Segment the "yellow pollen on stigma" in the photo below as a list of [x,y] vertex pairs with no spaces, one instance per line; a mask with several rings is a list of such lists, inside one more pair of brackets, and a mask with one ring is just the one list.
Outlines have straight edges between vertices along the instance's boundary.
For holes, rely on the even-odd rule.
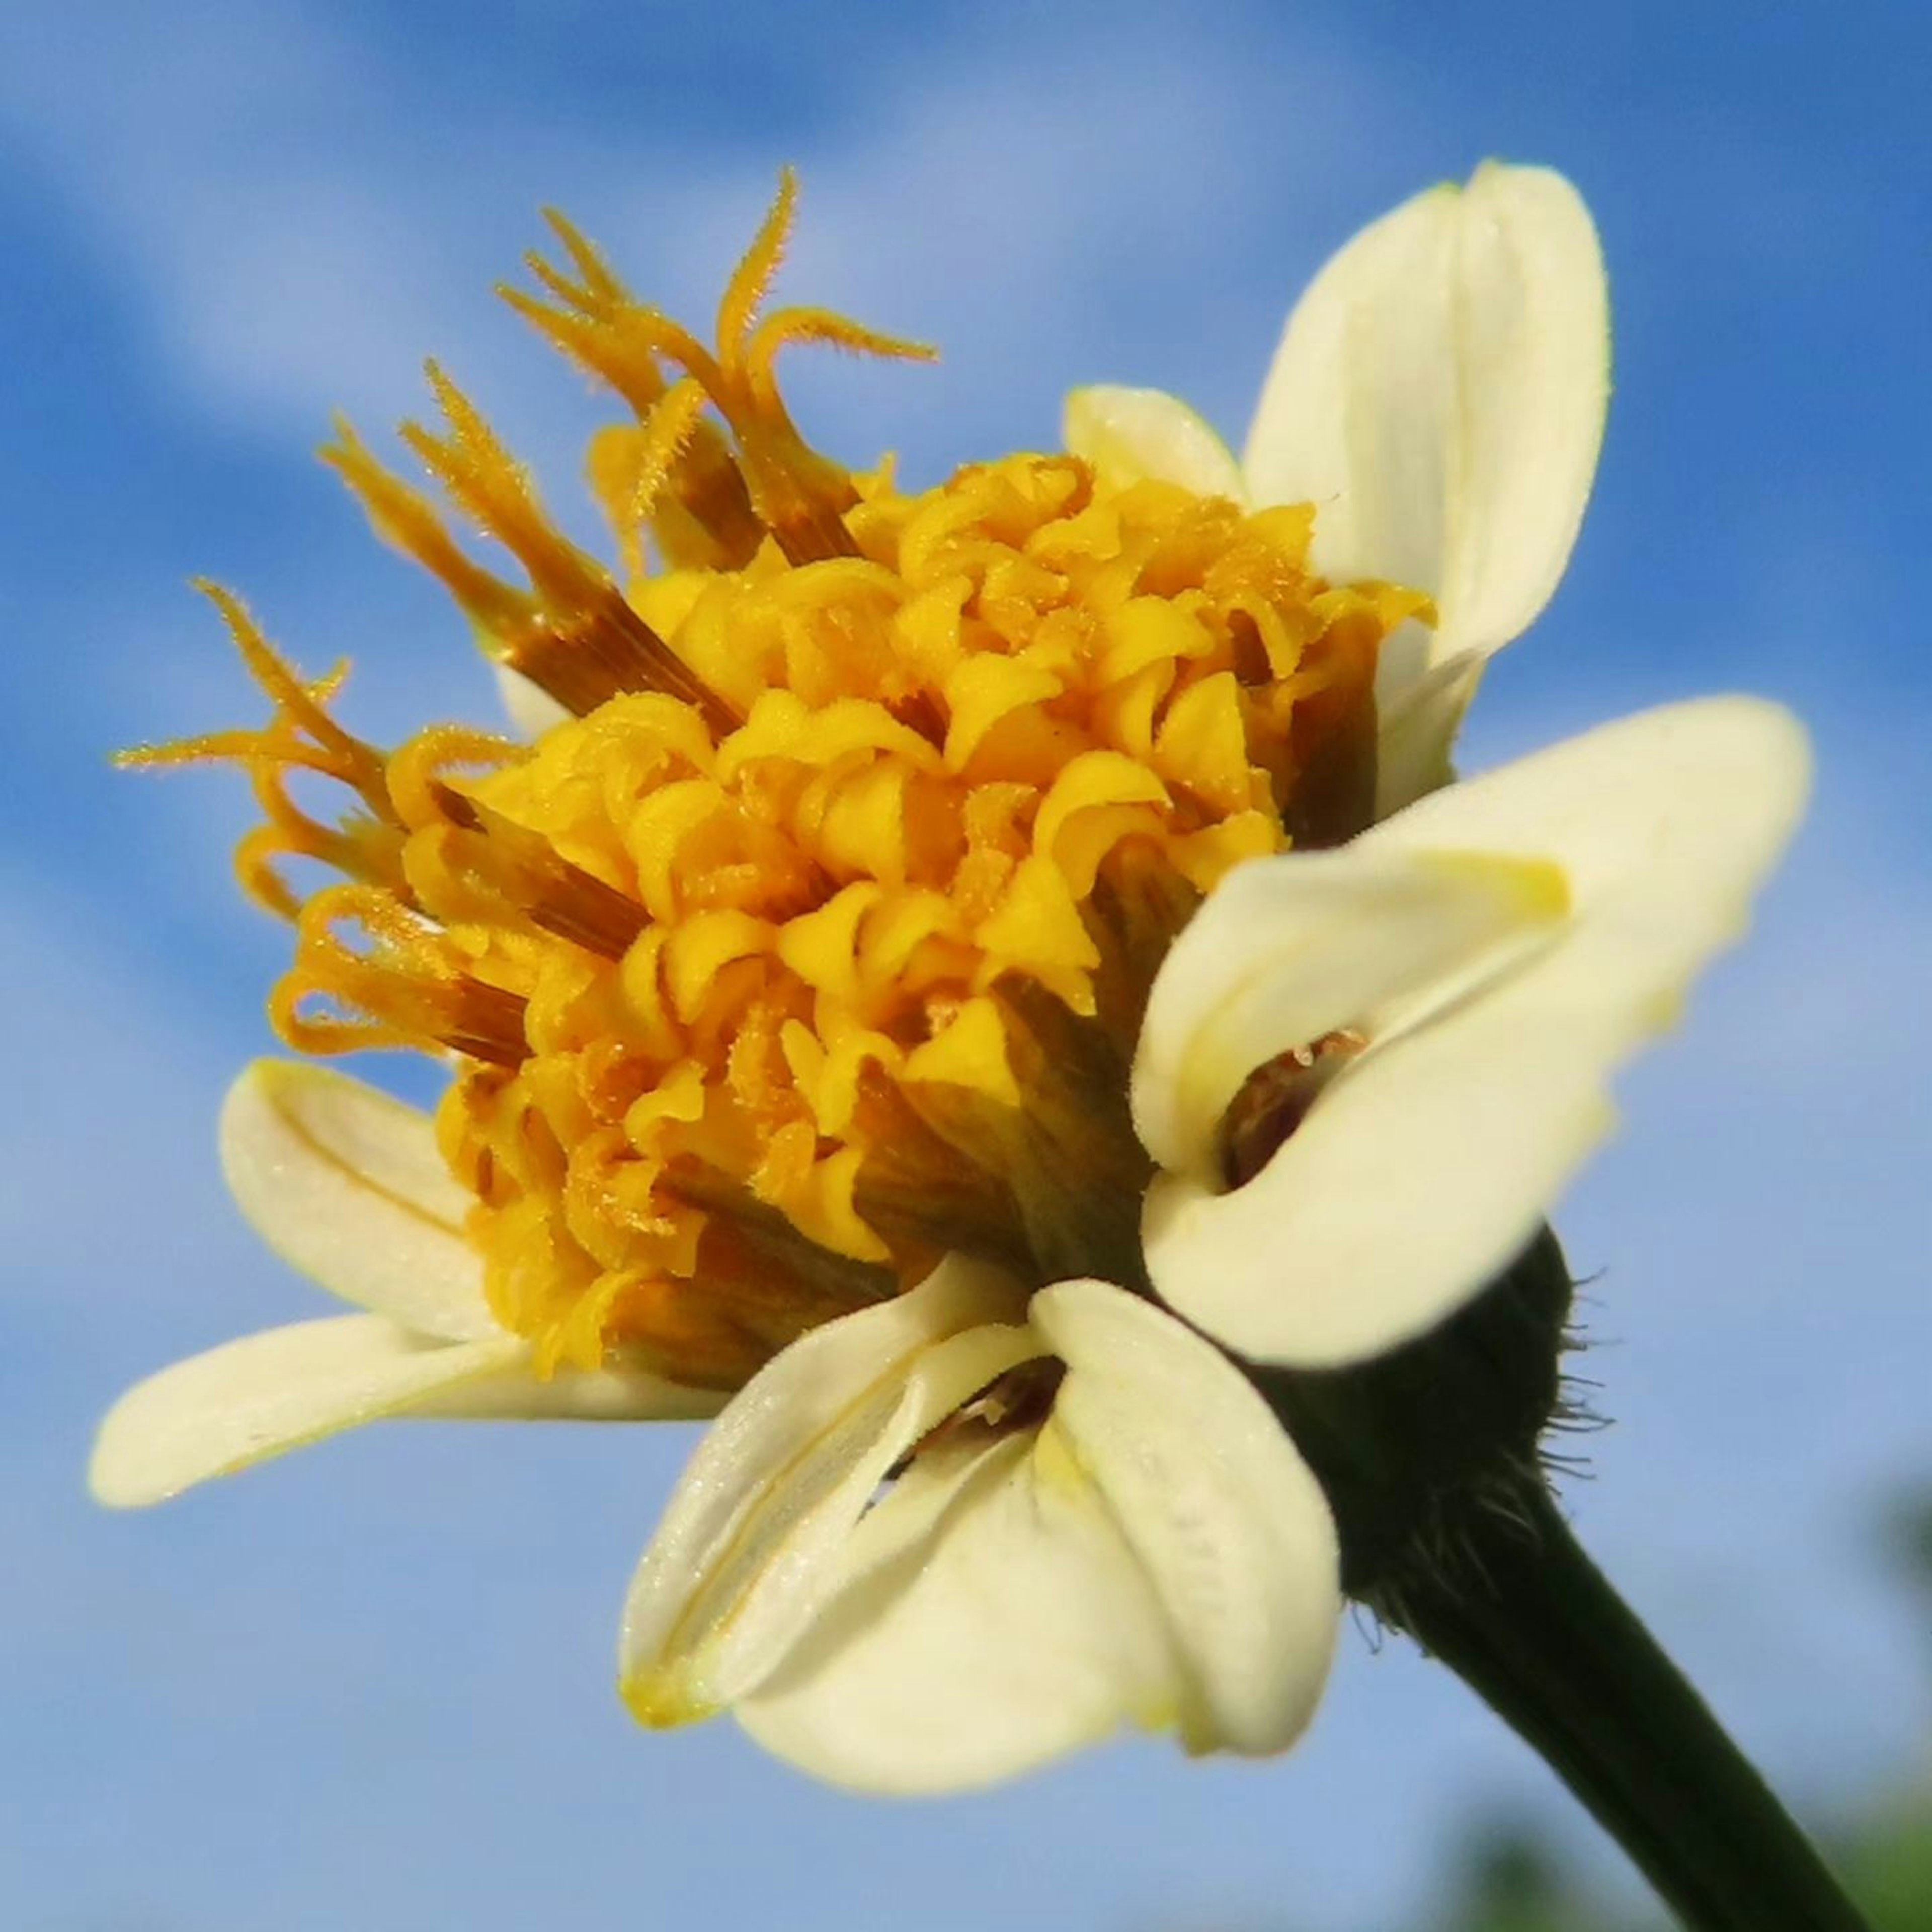
[[[567,715],[530,744],[439,724],[386,753],[343,728],[329,708],[340,675],[305,682],[223,592],[212,592],[274,713],[266,725],[133,752],[132,764],[233,760],[248,770],[266,818],[236,854],[244,886],[296,927],[296,957],[269,1009],[280,1036],[305,1052],[412,1047],[452,1066],[436,1128],[451,1168],[476,1198],[470,1226],[498,1319],[536,1342],[541,1371],[626,1354],[687,1382],[734,1387],[803,1330],[908,1286],[949,1248],[988,1256],[1039,1281],[1074,1272],[1139,1280],[1136,1220],[1148,1167],[1128,1123],[1126,1076],[1152,974],[1202,896],[1241,860],[1356,829],[1372,778],[1372,670],[1382,638],[1426,602],[1388,584],[1328,585],[1310,567],[1310,508],[1243,508],[1153,480],[1118,488],[1070,455],[1022,454],[968,466],[926,491],[843,470],[805,446],[778,394],[772,364],[782,344],[812,340],[884,354],[920,353],[817,310],[758,310],[789,229],[790,178],[722,300],[715,352],[627,292],[589,244],[555,216],[568,269],[530,258],[544,299],[506,291],[520,312],[632,406],[592,442],[589,470],[624,559],[621,583],[562,536],[474,407],[432,366],[446,430],[404,429],[454,508],[518,558],[525,584],[484,571],[456,542],[442,508],[380,466],[347,428],[327,452],[384,535],[449,586],[490,657],[545,690]],[[356,803],[332,824],[297,805],[289,781],[304,771],[337,782]],[[278,869],[288,857],[322,860],[340,880],[302,897]]]

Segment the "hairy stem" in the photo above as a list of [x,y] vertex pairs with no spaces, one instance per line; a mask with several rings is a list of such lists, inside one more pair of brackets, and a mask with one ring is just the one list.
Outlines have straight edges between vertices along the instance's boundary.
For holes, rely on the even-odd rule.
[[1684,1677],[1576,1541],[1540,1485],[1524,1497],[1516,1520],[1492,1514],[1467,1526],[1465,1556],[1450,1575],[1427,1569],[1408,1576],[1384,1613],[1455,1672],[1539,1753],[1622,1847],[1692,1932],[1865,1932],[1864,1923],[1806,1837]]

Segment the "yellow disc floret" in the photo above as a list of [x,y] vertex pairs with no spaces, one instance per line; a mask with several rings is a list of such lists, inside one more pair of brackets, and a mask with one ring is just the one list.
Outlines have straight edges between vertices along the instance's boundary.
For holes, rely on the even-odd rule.
[[[1137,1275],[1134,1223],[1148,1168],[1126,1120],[1126,1072],[1152,972],[1195,904],[1235,863],[1360,823],[1373,776],[1372,675],[1380,640],[1424,600],[1384,584],[1330,586],[1310,569],[1306,506],[1252,512],[1154,481],[1118,487],[1070,455],[1013,455],[909,494],[889,471],[850,476],[803,445],[776,394],[772,355],[794,339],[904,350],[816,310],[756,316],[790,218],[790,183],[722,304],[716,353],[629,296],[587,244],[559,221],[573,272],[533,264],[553,301],[518,304],[632,404],[638,420],[601,435],[590,466],[629,566],[623,585],[561,537],[476,410],[436,372],[447,433],[405,430],[454,503],[519,558],[528,585],[506,583],[470,560],[432,502],[384,470],[348,432],[330,452],[383,532],[449,584],[494,658],[547,690],[567,715],[527,746],[444,725],[385,754],[346,732],[328,710],[334,681],[305,684],[223,599],[244,656],[275,705],[269,724],[137,754],[147,762],[233,758],[250,769],[267,819],[237,859],[250,890],[296,923],[296,964],[271,1005],[283,1036],[305,1051],[400,1045],[455,1056],[438,1129],[451,1167],[476,1196],[472,1226],[498,1318],[538,1342],[540,1363],[594,1365],[620,1348],[686,1380],[734,1384],[802,1329],[896,1290],[948,1247],[986,1253],[1040,1279],[1075,1270]],[[304,768],[350,787],[358,809],[327,826],[292,803],[286,776]],[[276,868],[289,855],[323,860],[344,880],[302,899]]]

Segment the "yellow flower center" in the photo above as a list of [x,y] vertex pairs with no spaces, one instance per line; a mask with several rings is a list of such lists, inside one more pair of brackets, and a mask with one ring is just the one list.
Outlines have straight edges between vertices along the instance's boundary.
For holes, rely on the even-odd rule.
[[[1363,822],[1373,776],[1372,674],[1380,640],[1425,601],[1384,584],[1330,586],[1310,568],[1308,506],[1247,512],[1156,481],[1118,487],[1072,456],[1013,455],[908,494],[890,472],[851,476],[803,445],[772,380],[776,349],[796,339],[908,352],[818,310],[757,316],[791,212],[790,182],[723,300],[715,354],[632,297],[560,220],[573,273],[532,260],[552,300],[517,305],[632,404],[637,420],[601,434],[590,465],[626,564],[622,585],[561,537],[475,410],[433,368],[449,432],[404,431],[455,503],[520,560],[527,588],[488,574],[458,546],[436,506],[378,465],[350,431],[329,452],[386,536],[451,586],[491,656],[547,691],[568,715],[528,746],[441,725],[385,754],[344,730],[327,708],[337,679],[305,685],[228,598],[215,593],[275,712],[268,725],[134,754],[142,763],[232,758],[248,767],[268,820],[237,854],[244,884],[296,925],[296,962],[270,1004],[282,1037],[306,1052],[404,1046],[454,1058],[437,1129],[451,1167],[470,1189],[492,1309],[551,1366],[626,1352],[685,1380],[734,1385],[804,1328],[898,1290],[950,1247],[988,1255],[1038,1280],[1083,1271],[1138,1280],[1138,1202],[1149,1169],[1126,1118],[1126,1076],[1148,985],[1172,937],[1230,866]],[[352,789],[360,808],[327,825],[290,797],[292,770],[318,771]],[[344,880],[299,898],[276,868],[290,855],[323,860]]]

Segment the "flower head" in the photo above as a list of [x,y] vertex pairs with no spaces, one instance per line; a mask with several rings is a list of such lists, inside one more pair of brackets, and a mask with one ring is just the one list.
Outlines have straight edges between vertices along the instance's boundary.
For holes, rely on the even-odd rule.
[[[1428,602],[1379,580],[1333,586],[1312,569],[1307,506],[1254,512],[1158,480],[1119,480],[1073,457],[1014,456],[908,494],[884,471],[854,478],[802,445],[775,387],[775,351],[801,336],[877,349],[880,339],[812,310],[756,316],[791,206],[788,190],[727,290],[713,351],[631,298],[568,228],[579,280],[537,264],[554,300],[525,310],[638,408],[640,422],[598,443],[592,470],[633,561],[648,538],[666,567],[620,586],[560,536],[472,406],[437,372],[447,433],[405,432],[454,501],[524,564],[526,587],[488,578],[460,551],[440,512],[345,434],[329,454],[386,534],[448,582],[497,662],[542,690],[562,713],[526,745],[436,725],[387,753],[353,736],[228,598],[216,595],[274,710],[268,724],[147,754],[241,760],[269,813],[242,854],[244,883],[296,926],[296,958],[270,1009],[288,1043],[310,1053],[398,1046],[459,1057],[438,1127],[498,1322],[535,1344],[537,1366],[598,1368],[617,1349],[686,1383],[732,1388],[800,1334],[890,1294],[958,1249],[1038,1280],[1129,1261],[1148,1166],[1125,1116],[1126,1077],[1151,970],[1204,896],[1238,862],[1285,850],[1297,818],[1335,812],[1337,783],[1372,778],[1371,687],[1380,643]],[[326,826],[293,806],[287,780],[320,771],[350,793],[353,816]],[[340,879],[298,901],[278,866],[289,855],[322,860]]]
[[[792,214],[790,182],[724,294],[711,346],[634,298],[573,229],[516,307],[629,406],[590,460],[625,566],[620,580],[566,540],[468,399],[432,368],[443,428],[404,429],[449,508],[387,471],[347,428],[328,452],[383,534],[449,586],[531,730],[526,742],[442,724],[386,751],[356,737],[231,598],[216,594],[271,717],[139,758],[241,763],[266,814],[238,855],[242,880],[296,935],[271,1017],[300,1052],[412,1047],[450,1068],[435,1123],[318,1070],[263,1066],[237,1084],[223,1123],[230,1181],[273,1245],[368,1312],[259,1336],[166,1372],[124,1400],[96,1453],[97,1490],[135,1502],[380,1414],[704,1415],[721,1410],[638,1577],[625,1625],[626,1694],[652,1724],[732,1706],[774,1749],[850,1783],[924,1788],[1002,1775],[1126,1721],[1175,1727],[1192,1748],[1279,1749],[1306,1722],[1332,1648],[1348,1529],[1270,1402],[1211,1340],[1269,1362],[1327,1368],[1401,1346],[1468,1300],[1521,1250],[1604,1121],[1603,1084],[1733,923],[1796,812],[1802,750],[1781,714],[1738,701],[1641,718],[1372,823],[1446,778],[1450,736],[1483,656],[1528,622],[1555,584],[1586,495],[1604,397],[1600,273],[1587,218],[1567,184],[1538,170],[1493,170],[1402,209],[1343,251],[1292,320],[1242,471],[1182,406],[1144,392],[1083,391],[1069,406],[1067,452],[976,464],[925,490],[837,465],[801,438],[773,374],[787,343],[919,353],[818,310],[760,310]],[[522,581],[488,572],[456,540],[452,508],[515,556]],[[349,808],[331,823],[296,802],[294,774],[334,780]],[[303,896],[281,866],[316,860],[336,880]]]

